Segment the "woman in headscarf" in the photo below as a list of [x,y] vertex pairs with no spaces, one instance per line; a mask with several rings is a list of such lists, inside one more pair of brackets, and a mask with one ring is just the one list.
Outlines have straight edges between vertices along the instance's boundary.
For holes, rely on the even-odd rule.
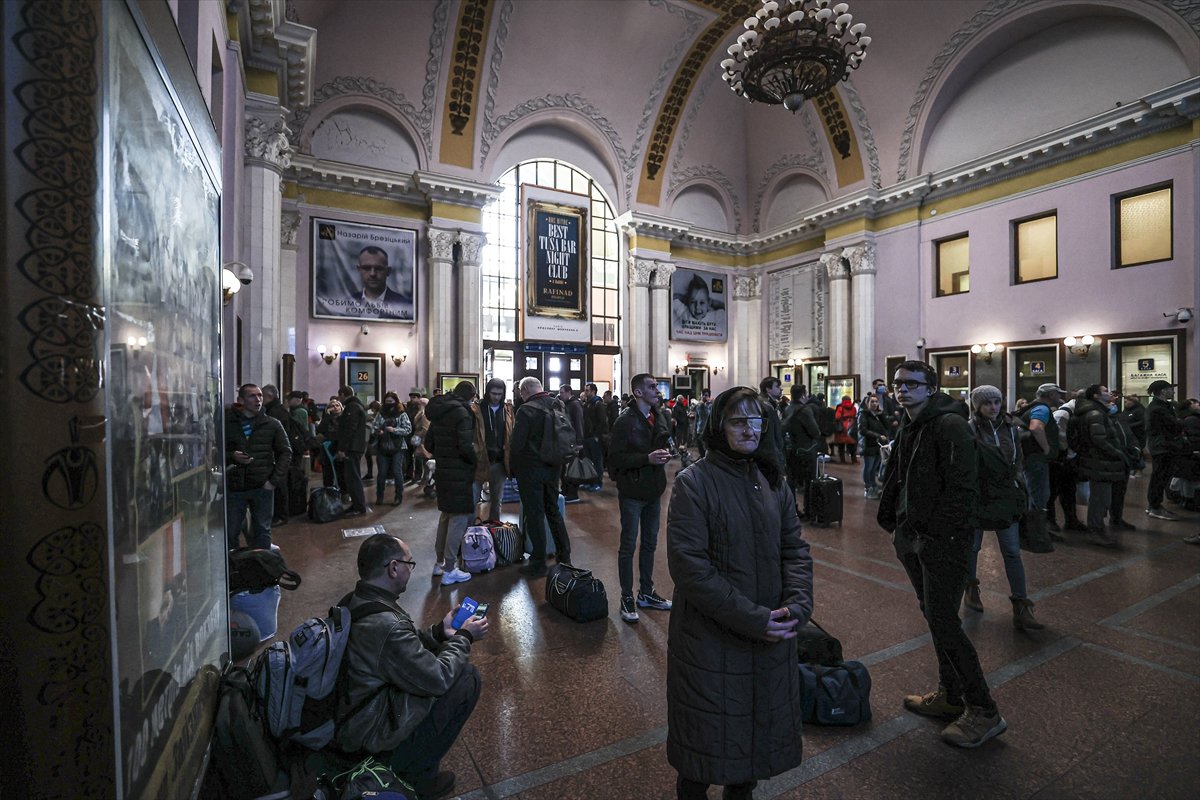
[[797,627],[806,624],[812,612],[812,561],[808,545],[802,538],[794,496],[771,453],[759,449],[768,417],[755,389],[736,387],[718,395],[703,434],[708,449],[705,457],[677,475],[669,507],[667,531],[668,564],[675,586],[668,638],[668,761],[678,771],[677,796],[682,799],[704,798],[709,784],[725,785],[724,798],[750,798],[756,783],[797,766],[801,760],[801,683],[795,641]]

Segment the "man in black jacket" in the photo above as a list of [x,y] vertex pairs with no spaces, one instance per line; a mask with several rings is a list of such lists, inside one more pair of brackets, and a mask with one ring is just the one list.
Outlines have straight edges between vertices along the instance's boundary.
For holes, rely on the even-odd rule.
[[767,376],[760,381],[760,399],[765,406],[766,428],[763,432],[760,447],[760,452],[765,454],[769,448],[772,458],[777,464],[781,474],[786,474],[786,468],[784,452],[784,441],[780,415],[778,409],[779,400],[782,395],[782,385],[778,378]]
[[823,439],[816,418],[816,406],[804,385],[794,385],[791,390],[792,398],[782,422],[787,462],[787,477],[797,497],[804,497],[807,509],[806,487],[815,477],[817,459]]
[[368,438],[368,428],[365,408],[350,386],[344,385],[338,390],[338,396],[343,406],[343,410],[338,419],[336,435],[336,459],[344,466],[345,484],[342,489],[350,495],[351,504],[344,516],[351,517],[364,515],[370,511],[366,504],[362,473],[362,459],[366,450]]
[[[558,399],[563,403],[576,436],[576,445],[581,448],[584,443],[584,412],[582,402],[574,395],[573,391],[569,385],[564,384],[559,387]],[[572,504],[582,502],[578,495],[580,484],[566,478],[564,464],[563,473],[561,477],[565,504]]]
[[[666,487],[665,464],[672,458],[669,450],[670,430],[669,411],[660,408],[656,382],[652,375],[641,373],[631,380],[632,404],[618,418],[612,429],[609,458],[610,473],[617,484],[621,523],[618,569],[621,586],[620,614],[624,621],[635,624],[639,619],[638,606],[670,611],[672,604],[654,591],[653,568],[661,516],[661,497]],[[639,559],[639,592],[636,599],[633,594],[633,555],[638,543],[639,527],[641,535]]]
[[1112,397],[1106,385],[1095,384],[1088,386],[1082,398],[1077,399],[1068,424],[1068,441],[1077,454],[1077,473],[1080,478],[1089,481],[1089,499],[1087,507],[1087,528],[1101,547],[1119,548],[1119,540],[1113,532],[1105,527],[1105,516],[1110,510],[1114,483],[1127,479],[1128,459],[1122,448],[1118,430],[1113,422],[1109,407]]
[[954,720],[942,732],[943,741],[959,747],[976,747],[1001,733],[1008,727],[992,698],[975,649],[963,629],[958,611],[969,575],[968,567],[974,534],[973,510],[978,500],[977,471],[974,440],[966,420],[957,414],[957,402],[937,388],[937,370],[922,361],[905,361],[895,371],[893,386],[905,416],[887,466],[877,519],[881,527],[892,533],[895,550],[913,585],[931,633],[939,668],[939,688],[927,694],[906,696],[903,707],[918,714]]
[[256,384],[244,384],[239,390],[240,409],[229,408],[225,426],[226,482],[226,531],[230,549],[236,549],[247,509],[251,511],[251,533],[248,544],[265,549],[271,547],[271,525],[273,517],[275,486],[284,485],[292,453],[285,430],[281,424],[263,411],[263,394]]
[[604,463],[604,450],[603,441],[608,438],[610,429],[607,407],[598,395],[598,388],[595,383],[587,383],[584,389],[584,452],[592,461],[598,472],[598,477],[594,482],[583,487],[589,491],[596,492],[602,490]]
[[1153,398],[1146,408],[1147,445],[1153,464],[1153,468],[1147,494],[1148,506],[1146,513],[1152,517],[1165,520],[1176,520],[1177,516],[1163,507],[1163,497],[1173,471],[1174,459],[1182,450],[1182,425],[1172,403],[1174,396],[1174,385],[1164,380],[1155,380],[1148,388],[1148,392]]
[[[290,415],[287,408],[281,401],[278,387],[272,384],[268,384],[261,387],[264,404],[263,408],[266,414],[280,422],[287,434],[289,430]],[[274,493],[274,509],[272,525],[277,526],[286,524],[288,520],[289,496],[288,497],[289,480],[285,478],[281,485],[276,483]],[[291,467],[296,467],[300,459],[300,452],[294,445],[293,439],[289,433],[289,444],[294,454]]]
[[571,546],[564,520],[558,509],[559,484],[561,468],[544,460],[542,453],[547,417],[552,406],[560,401],[544,390],[539,379],[528,375],[519,382],[517,390],[523,401],[516,412],[511,442],[510,461],[518,486],[527,532],[533,547],[530,562],[519,569],[522,573],[534,578],[546,575],[546,535],[547,523],[554,539],[558,562],[569,564]]

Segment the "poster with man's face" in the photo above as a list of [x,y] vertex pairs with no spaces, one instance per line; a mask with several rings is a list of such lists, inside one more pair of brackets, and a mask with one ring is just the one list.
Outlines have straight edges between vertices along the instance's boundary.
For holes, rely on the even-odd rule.
[[672,275],[671,286],[671,339],[687,341],[727,341],[726,285],[728,280],[724,274],[683,268],[677,268]]
[[416,322],[416,280],[415,275],[416,231],[318,218],[312,218],[313,317],[318,318],[333,318],[409,322]]

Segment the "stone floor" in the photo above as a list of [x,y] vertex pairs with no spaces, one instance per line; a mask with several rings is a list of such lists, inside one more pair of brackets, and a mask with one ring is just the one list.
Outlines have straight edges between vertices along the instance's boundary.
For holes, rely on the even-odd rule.
[[[1046,630],[1027,634],[1013,629],[1004,570],[994,536],[988,534],[979,560],[985,613],[965,612],[965,621],[1010,729],[978,751],[955,750],[938,740],[939,724],[901,711],[901,695],[934,688],[935,664],[925,624],[887,536],[874,523],[875,503],[863,500],[860,467],[833,463],[830,470],[845,482],[845,521],[838,527],[804,529],[815,559],[816,619],[842,640],[846,657],[862,660],[872,671],[874,721],[852,729],[806,728],[804,765],[759,785],[755,798],[1193,798],[1200,783],[1200,548],[1180,542],[1200,529],[1200,514],[1181,512],[1179,522],[1154,521],[1143,514],[1146,478],[1131,481],[1127,516],[1140,530],[1124,535],[1121,550],[1103,550],[1074,537],[1051,554],[1024,556],[1030,592]],[[578,625],[545,606],[542,580],[529,581],[510,566],[445,589],[431,575],[437,514],[435,504],[410,489],[402,507],[381,506],[354,525],[378,524],[409,542],[419,566],[401,602],[417,620],[431,623],[465,595],[490,603],[491,634],[471,654],[484,679],[484,693],[460,740],[442,765],[457,772],[459,796],[470,799],[673,798],[674,774],[666,762],[665,659],[668,613],[643,610],[637,626],[622,622],[617,606],[616,546],[619,528],[615,490],[608,485],[567,510],[575,564],[592,569],[609,587],[609,619]],[[299,519],[275,531],[275,540],[304,583],[282,599],[278,629],[285,633],[304,618],[321,612],[353,586],[358,539],[343,538],[342,523],[313,525]],[[664,540],[657,551],[656,582],[661,595],[672,593]],[[517,519],[518,505],[505,505],[505,518]]]

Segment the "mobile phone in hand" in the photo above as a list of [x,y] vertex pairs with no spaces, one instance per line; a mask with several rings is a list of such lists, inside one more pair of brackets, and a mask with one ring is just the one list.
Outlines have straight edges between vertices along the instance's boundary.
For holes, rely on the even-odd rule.
[[468,597],[463,600],[459,610],[452,620],[451,627],[457,630],[470,618],[476,614],[479,604],[471,598]]
[[477,618],[481,618],[486,616],[488,611],[489,605],[486,603],[479,603],[475,611],[473,616]]

